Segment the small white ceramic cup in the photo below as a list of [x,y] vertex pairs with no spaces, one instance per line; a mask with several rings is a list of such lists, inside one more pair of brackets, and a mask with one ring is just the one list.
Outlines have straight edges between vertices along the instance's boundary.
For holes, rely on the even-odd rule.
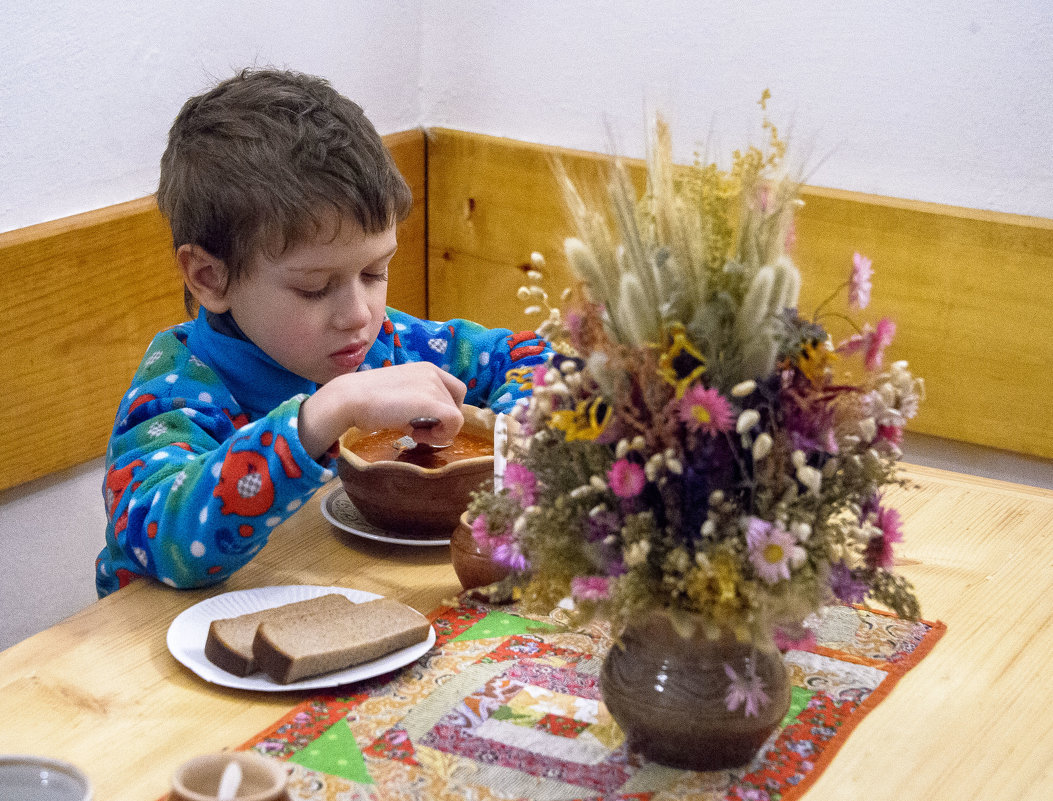
[[89,779],[79,768],[67,762],[43,756],[14,754],[0,754],[0,798],[24,801],[91,801],[93,793]]
[[287,799],[286,790],[288,776],[285,764],[277,760],[264,757],[251,751],[234,751],[202,755],[192,758],[178,767],[172,778],[171,801],[215,801],[224,769],[232,761],[237,761],[242,769],[242,779],[240,787],[235,797],[236,801],[277,801]]

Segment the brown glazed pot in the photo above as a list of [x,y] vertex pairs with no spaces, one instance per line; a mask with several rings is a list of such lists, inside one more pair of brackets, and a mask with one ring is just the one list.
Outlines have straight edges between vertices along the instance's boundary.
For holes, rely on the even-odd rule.
[[489,550],[480,548],[472,534],[467,512],[461,515],[457,528],[452,533],[450,545],[452,566],[464,590],[471,590],[492,584],[506,577],[510,572],[508,567],[495,563]]
[[[603,699],[610,713],[626,735],[629,748],[655,762],[679,768],[704,771],[739,767],[748,764],[784,717],[790,705],[790,688],[787,670],[778,651],[754,651],[751,645],[738,643],[730,633],[712,642],[698,629],[691,638],[683,638],[674,630],[667,614],[656,612],[638,624],[627,627],[622,636],[622,644],[611,648],[601,667],[601,687]],[[746,674],[748,659],[752,659],[770,702],[761,708],[758,716],[746,717],[743,705],[733,712],[727,709],[726,697],[730,682],[723,665],[729,664],[740,677]]]
[[[350,450],[349,446],[368,433],[352,428],[341,437],[338,472],[348,498],[369,522],[388,531],[445,538],[450,537],[470,500],[470,493],[493,476],[494,457],[490,455],[459,460],[438,468],[426,468],[412,463],[391,461],[367,462]],[[465,420],[463,429],[480,435],[492,437],[495,417],[492,411],[462,405]]]

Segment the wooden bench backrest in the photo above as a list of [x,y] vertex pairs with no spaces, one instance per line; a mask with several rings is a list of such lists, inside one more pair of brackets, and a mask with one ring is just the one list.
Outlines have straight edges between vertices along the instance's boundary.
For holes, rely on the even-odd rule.
[[[808,187],[798,219],[795,257],[805,280],[799,307],[806,317],[848,277],[855,250],[873,258],[873,301],[861,318],[876,323],[881,316],[889,316],[899,328],[888,356],[909,361],[913,372],[925,379],[928,396],[910,430],[956,440],[1053,459],[1053,220],[981,211]],[[572,175],[598,175],[602,156],[437,128],[428,133],[429,311],[437,319],[469,315],[484,324],[530,329],[540,318],[521,315],[525,305],[515,298],[532,250],[544,253],[551,269],[550,295],[557,296],[568,281],[562,243],[571,233],[549,165],[554,156],[562,159]],[[642,185],[642,165],[635,163],[637,185]]]

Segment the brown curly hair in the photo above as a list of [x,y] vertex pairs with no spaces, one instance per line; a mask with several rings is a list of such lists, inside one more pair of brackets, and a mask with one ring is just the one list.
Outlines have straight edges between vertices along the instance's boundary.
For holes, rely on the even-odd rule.
[[[318,236],[334,211],[339,219],[354,218],[367,234],[379,233],[409,215],[412,194],[376,131],[359,106],[336,91],[322,78],[295,72],[265,69],[242,71],[203,94],[188,99],[173,122],[161,164],[157,203],[171,226],[174,248],[193,243],[225,263],[227,284],[246,274],[252,259],[261,252],[277,255],[293,244]],[[187,313],[193,314],[194,299],[185,288]]]

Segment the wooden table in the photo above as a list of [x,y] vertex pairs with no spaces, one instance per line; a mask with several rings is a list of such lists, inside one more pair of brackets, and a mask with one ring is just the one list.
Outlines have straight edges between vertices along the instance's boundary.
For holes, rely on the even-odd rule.
[[[1053,788],[1053,492],[918,467],[906,471],[920,486],[894,496],[907,522],[902,571],[917,585],[925,618],[945,621],[949,630],[937,646],[859,726],[805,798],[812,799],[1050,799]],[[205,597],[230,590],[277,584],[342,585],[396,597],[427,613],[460,590],[445,548],[410,549],[358,539],[327,524],[318,507],[328,487],[279,529],[258,557],[223,585],[203,591],[175,591],[147,581],[137,582],[43,632],[0,653],[0,752],[35,753],[68,760],[84,768],[96,786],[96,799],[155,799],[164,794],[173,768],[192,755],[238,746],[269,726],[303,698],[299,693],[251,694],[206,684],[174,660],[167,651],[164,634],[176,614]]]

